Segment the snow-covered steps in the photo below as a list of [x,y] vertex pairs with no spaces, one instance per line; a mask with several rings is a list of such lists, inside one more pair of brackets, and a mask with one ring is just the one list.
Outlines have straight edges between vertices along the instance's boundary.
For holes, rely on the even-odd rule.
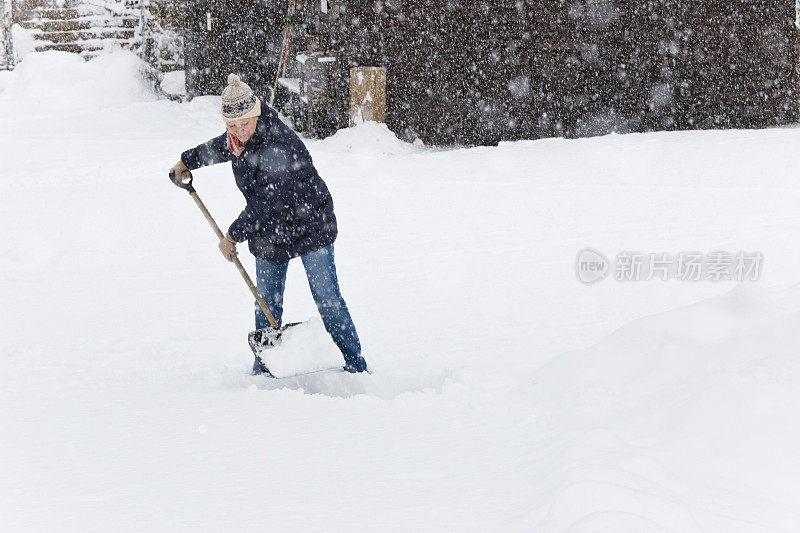
[[126,48],[132,46],[135,42],[141,22],[141,5],[138,0],[116,1],[107,1],[96,3],[75,0],[62,2],[50,0],[30,0],[20,5],[18,19],[22,28],[29,31],[36,51],[57,50],[81,54],[85,58],[91,58],[111,44]]

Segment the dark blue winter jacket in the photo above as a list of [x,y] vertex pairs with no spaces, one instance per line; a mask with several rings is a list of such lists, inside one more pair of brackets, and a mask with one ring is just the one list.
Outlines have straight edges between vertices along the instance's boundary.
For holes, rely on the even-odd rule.
[[229,228],[228,233],[237,242],[248,241],[250,251],[257,257],[272,261],[283,261],[315,251],[333,243],[337,235],[337,227],[332,198],[326,185],[315,169],[310,155],[301,139],[280,120],[272,108],[262,104],[262,113],[258,120],[254,135],[248,140],[242,153],[237,157],[227,149],[227,133],[183,153],[180,158],[190,170],[231,160],[236,183],[246,200],[246,207]]

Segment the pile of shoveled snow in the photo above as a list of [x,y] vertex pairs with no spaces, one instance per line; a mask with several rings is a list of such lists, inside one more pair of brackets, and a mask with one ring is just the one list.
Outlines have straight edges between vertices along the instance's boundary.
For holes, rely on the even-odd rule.
[[117,50],[97,56],[88,62],[76,54],[57,51],[50,51],[26,55],[8,78],[8,82],[0,94],[0,99],[28,104],[15,109],[22,115],[62,109],[71,110],[92,108],[97,109],[158,99],[143,74],[148,67],[141,59],[129,51]]
[[633,321],[596,346],[561,355],[536,372],[531,382],[534,389],[531,404],[556,438],[546,446],[550,464],[545,485],[551,489],[534,514],[538,531],[643,531],[748,530],[756,524],[783,530],[796,530],[800,525],[795,511],[800,500],[800,460],[796,452],[800,439],[800,423],[794,411],[800,400],[796,379],[800,372],[797,348],[800,343],[799,288],[766,290],[754,285],[741,285],[729,293],[698,304]]
[[376,154],[390,155],[411,153],[420,150],[423,146],[422,142],[408,143],[401,140],[383,123],[367,121],[354,127],[341,129],[330,137],[316,144],[316,149],[331,152],[342,152]]

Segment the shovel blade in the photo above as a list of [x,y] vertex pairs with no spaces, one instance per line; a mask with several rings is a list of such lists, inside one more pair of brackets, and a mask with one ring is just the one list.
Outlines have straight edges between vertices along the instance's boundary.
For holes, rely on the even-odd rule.
[[261,354],[265,351],[280,344],[283,332],[292,327],[300,324],[300,322],[287,324],[277,329],[270,326],[250,332],[248,335],[248,342],[255,357],[259,362],[264,373],[270,376],[272,376],[265,364]]

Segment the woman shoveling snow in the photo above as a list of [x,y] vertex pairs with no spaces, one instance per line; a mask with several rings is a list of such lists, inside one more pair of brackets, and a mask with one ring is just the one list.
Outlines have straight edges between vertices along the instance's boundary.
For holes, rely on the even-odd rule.
[[[298,256],[302,260],[312,294],[326,329],[342,353],[345,362],[344,369],[349,372],[362,372],[367,370],[358,335],[345,302],[340,293],[334,260],[334,242],[338,233],[330,192],[314,166],[309,152],[299,137],[279,119],[275,110],[262,104],[248,85],[241,81],[237,75],[231,74],[222,95],[222,113],[227,132],[181,154],[180,161],[171,170],[180,179],[189,179],[189,171],[205,166],[230,161],[236,183],[246,200],[246,207],[229,228],[218,247],[226,259],[233,262],[236,251],[236,244],[245,241],[256,260],[258,292],[269,307],[277,323],[281,322],[286,274],[289,260]],[[268,326],[267,317],[257,304],[255,322],[257,331]],[[259,373],[265,371],[257,355],[252,371]]]

